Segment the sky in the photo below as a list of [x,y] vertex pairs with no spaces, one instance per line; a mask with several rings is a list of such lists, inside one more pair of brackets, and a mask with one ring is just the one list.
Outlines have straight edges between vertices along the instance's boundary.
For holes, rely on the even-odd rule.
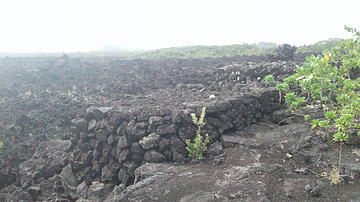
[[119,46],[134,49],[151,49],[195,45],[224,45],[265,42],[286,43],[297,46],[313,44],[318,41],[333,38],[349,38],[353,35],[344,31],[344,25],[360,29],[359,16],[360,1],[354,0],[331,1],[327,0],[97,0],[10,0],[3,1],[0,10],[0,52],[61,52],[92,51],[102,46],[109,45]]

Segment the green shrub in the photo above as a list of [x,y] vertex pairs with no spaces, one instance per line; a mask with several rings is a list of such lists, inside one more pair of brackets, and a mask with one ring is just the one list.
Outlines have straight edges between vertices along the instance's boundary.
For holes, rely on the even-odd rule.
[[275,81],[273,75],[267,75],[266,77],[265,75],[264,81],[267,83],[274,82]]
[[196,131],[196,136],[193,143],[188,139],[185,142],[187,145],[186,149],[189,151],[189,157],[194,157],[198,159],[202,159],[203,158],[202,153],[207,150],[207,145],[209,142],[209,138],[207,133],[205,136],[205,140],[201,135],[201,131],[202,127],[207,123],[204,122],[206,107],[204,107],[202,108],[202,112],[199,119],[198,119],[194,113],[191,113],[191,116],[193,121],[198,127]]
[[[303,105],[308,101],[317,100],[324,112],[326,120],[321,121],[317,119],[312,120],[312,129],[321,128],[329,134],[333,134],[333,141],[340,143],[339,164],[334,170],[340,171],[341,161],[341,145],[348,140],[350,134],[357,132],[359,135],[360,117],[360,77],[360,43],[360,33],[355,29],[345,26],[346,30],[354,34],[354,38],[344,41],[330,50],[324,50],[323,55],[307,57],[304,65],[296,68],[296,74],[284,80],[284,84],[279,84],[278,90],[286,92],[285,101],[292,109],[296,109]],[[339,183],[341,180],[331,177],[332,183]],[[292,92],[288,86],[294,86],[297,91]],[[338,172],[335,176],[340,176]]]

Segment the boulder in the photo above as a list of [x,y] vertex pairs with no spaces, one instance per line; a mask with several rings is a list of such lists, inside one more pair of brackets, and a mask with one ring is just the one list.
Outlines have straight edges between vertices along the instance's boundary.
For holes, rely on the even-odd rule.
[[140,140],[142,137],[146,135],[146,131],[148,126],[148,124],[147,122],[143,122],[137,123],[131,122],[127,125],[126,130],[128,135],[129,133],[129,136],[128,137],[133,140],[136,141]]
[[163,118],[159,116],[152,116],[150,117],[149,118],[149,125],[152,126],[158,126],[164,124],[164,118]]
[[20,164],[20,168],[21,186],[22,188],[26,188],[36,183],[39,178],[44,178],[46,179],[55,175],[61,172],[63,167],[67,166],[70,158],[70,154],[66,152],[66,148],[70,143],[70,141],[55,140],[53,141],[45,141],[40,144],[32,158]]
[[161,136],[170,136],[176,134],[177,128],[177,126],[175,125],[171,125],[166,124],[158,126],[157,131],[156,129],[157,134],[159,134]]
[[110,107],[100,107],[93,109],[93,111],[92,112],[95,119],[98,120],[105,119],[103,118],[107,117],[107,113],[111,111],[114,108]]
[[155,163],[159,163],[165,161],[166,157],[165,159],[164,155],[154,150],[148,150],[144,155],[144,160],[148,162]]
[[293,60],[293,56],[295,51],[296,51],[297,47],[296,46],[292,46],[288,44],[283,44],[281,45],[273,51],[271,53],[267,54],[267,56],[270,61],[271,62],[275,62],[279,60],[284,61]]
[[160,135],[158,135],[158,134],[154,132],[149,135],[142,138],[139,142],[139,143],[143,148],[147,150],[148,149],[150,149],[158,146],[159,144],[160,139]]

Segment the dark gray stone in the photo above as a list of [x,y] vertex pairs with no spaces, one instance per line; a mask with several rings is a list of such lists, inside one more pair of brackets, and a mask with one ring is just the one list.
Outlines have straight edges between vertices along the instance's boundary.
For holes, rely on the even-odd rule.
[[60,173],[63,167],[67,166],[70,159],[69,154],[65,151],[67,146],[70,144],[70,141],[55,140],[53,141],[47,141],[40,143],[35,153],[32,158],[20,164],[19,169],[21,180],[21,188],[27,188],[35,183],[33,182],[42,177],[48,178]]
[[15,187],[15,189],[7,196],[5,201],[7,202],[24,201],[22,202],[29,201],[33,201],[33,200],[30,194],[24,191],[20,188],[19,187]]
[[117,127],[113,125],[109,124],[106,126],[106,130],[110,133],[113,134],[111,133],[116,133]]
[[41,188],[38,186],[32,186],[28,188],[27,191],[29,193],[33,199],[35,199],[39,196],[41,192]]
[[88,196],[86,197],[88,201],[104,201],[106,197],[110,194],[113,188],[113,185],[109,184],[102,183],[95,181],[93,181],[89,187],[86,194]]
[[129,112],[121,111],[114,111],[112,114],[110,119],[109,120],[110,123],[116,126],[119,126],[124,121],[130,121],[130,114]]
[[109,123],[109,121],[105,119],[103,119],[99,121],[99,125],[100,129],[105,129]]
[[178,129],[178,137],[184,142],[188,139],[192,140],[195,136],[196,132],[196,127],[194,126],[185,126],[187,127],[182,127]]
[[238,117],[234,119],[233,122],[232,122],[236,130],[238,131],[242,130],[245,126],[246,124],[246,120],[244,118]]
[[[18,117],[15,121],[18,126],[19,126],[23,129],[25,129],[32,121],[33,120],[29,117],[23,114],[21,114],[20,117]],[[83,131],[82,123],[79,124],[82,126],[77,126],[77,122],[81,120],[82,121],[81,119],[79,120],[75,123],[75,126],[81,131]],[[79,127],[81,128],[78,128]]]
[[114,144],[114,143],[118,142],[119,138],[120,137],[116,134],[111,134],[107,139],[107,143],[110,145]]
[[160,139],[160,135],[159,135],[156,133],[151,133],[151,134],[142,138],[139,142],[139,143],[143,148],[147,150],[148,149],[150,149],[158,146],[159,144]]
[[222,146],[219,141],[217,141],[213,143],[208,147],[207,154],[209,155],[216,156],[222,154],[224,151]]
[[118,158],[120,164],[121,164],[130,159],[131,155],[130,150],[128,149],[124,149],[119,153]]
[[141,164],[141,163],[134,161],[131,162],[131,163],[127,165],[128,172],[131,176],[135,176],[134,172],[136,168],[138,168]]
[[173,161],[177,162],[181,164],[184,164],[186,159],[185,158],[184,156],[177,152],[173,152],[172,155]]
[[281,45],[270,53],[268,54],[267,55],[267,56],[270,61],[271,62],[275,62],[279,60],[284,61],[286,61],[293,60],[293,56],[295,51],[296,51],[297,47],[296,46],[292,46],[288,44],[283,44]]
[[176,125],[172,125],[164,124],[166,125],[162,125],[158,126],[157,131],[156,129],[157,134],[159,134],[161,136],[168,136],[175,135],[177,130],[177,126]]
[[91,139],[90,144],[92,149],[96,149],[99,148],[99,144],[100,145],[98,140],[94,139]]
[[215,127],[215,128],[219,128],[221,125],[221,121],[218,119],[212,117],[208,117],[207,119],[206,117],[206,123]]
[[172,119],[172,123],[175,124],[180,124],[191,123],[192,120],[191,119],[190,114],[185,114],[184,111],[177,111],[173,113]]
[[148,111],[143,110],[145,111],[141,111],[136,117],[139,122],[149,121],[148,120],[149,116],[150,118],[150,112]]
[[91,137],[89,137],[87,132],[80,132],[80,136],[79,134],[82,143],[85,143],[90,141],[91,139]]
[[131,182],[133,178],[127,171],[127,169],[123,168],[122,167],[119,171],[118,176],[119,181],[126,186]]
[[161,138],[159,142],[159,151],[162,152],[169,149],[170,147],[170,139],[165,138]]
[[188,154],[188,152],[186,148],[186,144],[179,139],[175,137],[172,137],[170,140],[170,150],[172,153],[176,152],[182,154],[180,155],[187,156]]
[[164,156],[165,156],[167,160],[172,160],[172,152],[170,150],[166,150],[162,152]]
[[271,119],[273,123],[277,124],[281,122],[282,122],[282,126],[283,125],[291,123],[291,120],[286,120],[290,115],[287,111],[286,109],[283,109],[275,111],[271,114]]
[[107,113],[111,111],[114,108],[110,107],[97,107],[99,108],[95,108],[92,113],[93,113],[93,115],[96,120],[100,120],[105,118],[106,116],[107,118]]
[[104,130],[101,130],[95,133],[96,135],[96,139],[100,142],[107,142],[107,139],[110,134],[108,131]]
[[219,129],[219,133],[222,134],[223,134],[225,130],[227,130],[232,129],[234,125],[230,122],[223,122],[220,127]]
[[101,176],[101,182],[105,183],[112,182],[117,179],[117,174],[112,172],[110,167],[109,165],[105,165],[102,169]]
[[148,123],[146,122],[142,122],[138,123],[130,122],[126,128],[127,133],[132,140],[137,141],[141,139],[142,137],[146,135],[146,130],[148,126]]
[[103,151],[100,160],[99,158],[99,163],[101,164],[105,164],[109,163],[109,162],[111,158],[111,151]]
[[126,135],[124,136],[119,137],[118,143],[117,146],[119,149],[122,149],[129,146],[133,144],[133,140],[132,142]]
[[144,155],[144,160],[148,162],[155,163],[157,163],[164,162],[166,158],[165,159],[164,155],[156,151],[152,150],[148,150]]
[[96,124],[97,123],[95,119],[91,119],[88,123],[88,131],[90,131],[94,129]]
[[136,142],[132,144],[130,149],[131,153],[140,155],[141,156],[145,153],[145,149],[137,142]]
[[[209,103],[206,107],[206,113],[212,113],[223,112],[231,109],[232,107],[230,100],[225,100],[227,101],[220,101]],[[201,113],[202,107],[197,110],[198,113],[197,117],[199,117]]]
[[132,156],[132,160],[135,162],[139,162],[143,161],[143,156],[142,156],[138,154],[133,154]]
[[87,132],[88,125],[87,120],[83,119],[80,119],[76,121],[75,124],[76,129],[81,132]]
[[157,110],[156,110],[151,113],[151,115],[156,116],[170,116],[172,112],[171,111],[170,109],[162,108]]
[[129,123],[125,121],[117,128],[116,133],[121,136],[128,134],[126,132],[126,128],[128,124]]
[[159,116],[152,116],[150,117],[149,118],[149,125],[152,126],[158,126],[164,124],[164,118],[163,118]]

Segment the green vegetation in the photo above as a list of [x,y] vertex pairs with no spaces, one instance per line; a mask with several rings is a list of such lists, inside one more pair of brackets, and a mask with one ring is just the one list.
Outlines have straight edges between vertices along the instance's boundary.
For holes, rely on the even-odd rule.
[[27,91],[25,94],[26,99],[27,98],[30,98],[32,95],[36,100],[37,95],[36,97],[36,94],[31,92],[32,91]]
[[299,53],[304,53],[308,52],[317,53],[321,53],[325,50],[329,50],[337,46],[341,43],[345,41],[344,39],[336,38],[331,38],[331,39],[319,41],[314,44],[310,45],[305,45],[298,47],[296,52]]
[[202,159],[203,158],[202,153],[207,150],[207,144],[209,143],[209,139],[208,134],[205,135],[205,139],[204,140],[202,134],[201,136],[201,131],[202,127],[207,123],[204,122],[206,107],[204,107],[202,108],[202,112],[199,119],[198,119],[194,113],[191,113],[191,116],[193,121],[198,127],[198,129],[196,131],[196,136],[193,143],[188,139],[186,141],[187,146],[186,148],[189,152],[189,157],[194,157],[198,159]]
[[90,96],[88,90],[85,86],[82,91],[82,89],[77,89],[76,85],[73,85],[72,88],[72,90],[67,90],[66,92],[67,96],[73,99],[85,100],[83,101],[88,102],[93,99],[91,95]]
[[266,77],[265,75],[264,81],[267,83],[274,82],[275,81],[273,75],[267,75]]
[[231,57],[237,55],[263,55],[270,52],[276,48],[276,46],[265,48],[259,48],[257,45],[253,44],[252,45],[243,43],[245,44],[239,45],[215,46],[192,46],[168,48],[147,51],[139,54],[138,57],[144,59],[163,59],[186,58],[211,58],[222,57],[226,56],[227,57]]
[[0,142],[0,148],[2,148],[4,144],[2,143],[4,142]]
[[[123,59],[176,59],[180,58],[184,59],[193,58],[203,58],[230,57],[238,55],[264,55],[274,50],[279,45],[271,42],[260,42],[256,44],[241,44],[217,46],[209,46],[201,45],[195,46],[175,47],[144,51],[109,51],[75,52],[65,53],[71,57],[117,57]],[[296,52],[299,53],[311,52],[316,53],[320,53],[325,50],[328,50],[340,44],[345,39],[332,38],[334,39],[323,40],[311,45],[306,45],[298,47]],[[0,53],[0,58],[8,56],[9,57],[62,57],[63,53]]]
[[[144,51],[118,51],[110,52],[112,51],[96,52],[79,52],[65,53],[71,57],[118,57],[124,59],[161,59],[194,58],[206,58],[225,57],[223,56],[229,57],[237,55],[263,55],[270,52],[275,49],[278,45],[275,43],[265,42],[261,42],[257,44],[238,44],[234,45],[214,46],[207,46],[201,45],[195,46],[175,47]],[[63,53],[0,53],[0,57],[41,57],[52,56],[61,57]]]
[[[281,91],[285,91],[285,101],[294,111],[301,106],[312,101],[316,101],[324,112],[325,120],[314,119],[311,121],[312,125],[312,129],[316,129],[321,130],[327,134],[332,134],[334,142],[340,142],[339,161],[338,166],[335,166],[330,173],[329,178],[333,184],[337,184],[341,182],[340,176],[341,158],[341,149],[344,142],[348,140],[349,134],[360,133],[360,80],[359,76],[360,58],[360,33],[355,29],[345,26],[345,30],[354,34],[354,38],[343,41],[337,46],[329,50],[325,50],[322,56],[312,56],[307,58],[305,64],[296,68],[296,74],[285,79],[282,86],[287,88],[277,88]],[[305,118],[310,119],[310,116],[305,116]]]

